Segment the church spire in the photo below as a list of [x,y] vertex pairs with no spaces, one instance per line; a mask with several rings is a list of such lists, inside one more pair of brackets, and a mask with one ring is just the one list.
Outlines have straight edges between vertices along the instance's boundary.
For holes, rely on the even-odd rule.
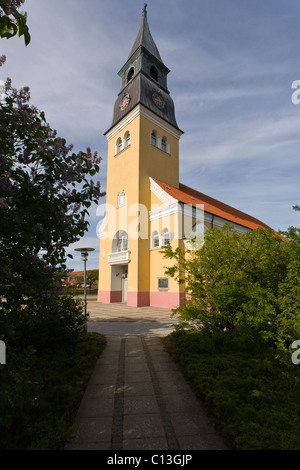
[[162,62],[160,54],[151,34],[148,22],[147,15],[147,5],[145,2],[142,12],[142,18],[140,28],[137,37],[129,55],[128,60],[132,56],[139,47],[142,46],[149,52],[157,59]]
[[118,74],[121,78],[121,88],[115,103],[111,128],[117,123],[137,105],[141,105],[160,117],[178,130],[175,114],[174,104],[167,86],[167,76],[170,71],[162,61],[160,54],[151,34],[148,23],[147,14],[147,4],[144,4],[140,28],[137,36],[128,58],[126,62]]

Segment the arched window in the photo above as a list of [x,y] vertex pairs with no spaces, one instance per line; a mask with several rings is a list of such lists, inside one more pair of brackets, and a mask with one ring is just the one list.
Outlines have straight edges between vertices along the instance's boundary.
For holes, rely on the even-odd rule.
[[167,153],[170,153],[170,145],[166,137],[164,136],[161,140],[161,150],[162,150]]
[[158,231],[153,231],[152,234],[152,248],[156,248],[160,246],[160,243]]
[[168,229],[166,228],[165,227],[162,231],[162,246],[165,246],[170,243],[170,233]]
[[150,70],[150,74],[151,78],[152,78],[157,81],[158,79],[158,72],[156,68],[157,67],[151,66]]
[[112,251],[113,253],[117,252],[126,251],[128,250],[128,237],[127,233],[123,230],[119,230],[114,237],[112,244]]
[[131,80],[134,74],[134,69],[132,66],[129,70],[127,77],[127,83]]
[[161,141],[161,149],[166,152],[167,152],[167,140],[164,136]]
[[157,133],[156,131],[152,131],[151,136],[151,144],[155,146],[157,146]]
[[120,152],[122,149],[122,139],[120,138],[118,138],[116,144],[116,154]]
[[122,236],[118,241],[118,251],[127,251],[128,249],[128,238],[127,233],[126,235],[122,235]]
[[170,145],[166,137],[165,136],[162,138],[158,135],[157,131],[153,130],[151,133],[151,140],[150,138],[151,145],[152,145],[160,149],[166,153],[170,154]]
[[130,141],[130,133],[131,132],[127,131],[124,136],[124,138],[125,148],[129,146],[131,142]]

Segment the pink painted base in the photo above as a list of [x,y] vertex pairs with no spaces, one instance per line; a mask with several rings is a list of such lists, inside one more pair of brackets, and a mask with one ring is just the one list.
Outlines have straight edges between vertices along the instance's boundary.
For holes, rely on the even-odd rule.
[[117,302],[122,302],[122,291],[98,291],[98,299],[97,297],[98,302],[100,302],[106,304]]
[[150,301],[149,292],[128,292],[127,295],[127,305],[130,306],[137,307],[148,306],[150,305]]
[[98,290],[98,292],[97,301],[102,303],[106,304],[110,303],[110,291],[102,291]]
[[[185,293],[171,292],[128,292],[127,297],[127,305],[134,307],[153,306],[163,308],[176,308],[181,305],[183,300],[187,297]],[[107,304],[117,302],[122,302],[122,291],[98,291],[98,301]]]
[[150,292],[150,305],[152,306],[166,308],[176,308],[180,306],[181,302],[181,298],[185,295],[177,292]]

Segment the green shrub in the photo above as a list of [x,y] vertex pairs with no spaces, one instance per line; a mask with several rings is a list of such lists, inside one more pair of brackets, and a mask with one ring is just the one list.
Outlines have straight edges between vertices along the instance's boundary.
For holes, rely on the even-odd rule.
[[242,332],[235,331],[210,333],[206,331],[186,331],[182,329],[171,334],[165,342],[191,383],[196,393],[203,403],[208,413],[231,447],[235,449],[262,450],[276,449],[281,450],[300,450],[299,424],[300,420],[300,367],[292,364],[291,357],[289,363],[277,360],[277,351],[263,340],[259,340],[254,336],[253,342],[240,341],[243,337]]
[[1,382],[0,397],[0,450],[44,449],[55,450],[63,449],[65,444],[73,433],[73,421],[88,380],[97,359],[105,347],[106,341],[104,337],[96,333],[89,333],[85,335],[77,334],[77,341],[64,345],[60,344],[51,349],[45,350],[38,356],[30,349],[23,354],[9,348],[7,356],[7,364],[0,366],[0,378]]
[[3,339],[7,345],[19,349],[23,349],[30,345],[40,353],[41,350],[46,350],[54,348],[58,345],[74,341],[78,333],[83,330],[85,323],[83,308],[83,302],[70,296],[55,296],[38,300],[29,299],[24,307],[6,312],[1,316],[0,323],[0,331],[5,333]]
[[173,250],[170,244],[164,250],[164,256],[174,261],[174,265],[165,272],[184,284],[190,295],[182,305],[173,311],[192,328],[205,329],[212,332],[237,330],[252,341],[254,336],[277,345],[282,350],[288,350],[292,342],[300,338],[300,276],[299,245],[292,242],[286,242],[271,230],[256,229],[249,233],[240,234],[228,225],[222,228],[206,231],[205,243],[196,250],[178,249]]

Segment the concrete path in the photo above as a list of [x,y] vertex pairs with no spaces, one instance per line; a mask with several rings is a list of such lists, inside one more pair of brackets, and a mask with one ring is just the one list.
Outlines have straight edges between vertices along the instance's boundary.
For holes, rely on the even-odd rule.
[[159,315],[158,310],[147,306],[143,311],[120,305],[109,308],[94,304],[89,323],[89,330],[95,331],[97,324],[113,323],[126,324],[126,328],[136,323],[142,327],[138,336],[127,331],[126,337],[118,334],[107,336],[107,346],[98,361],[85,393],[76,418],[77,430],[74,440],[66,446],[66,450],[207,450],[227,449],[208,421],[201,406],[177,366],[163,348],[160,336],[158,328],[149,334],[148,324],[170,321],[170,311],[163,310]]
[[87,311],[89,312],[88,331],[101,333],[106,336],[167,336],[174,329],[174,325],[179,322],[177,318],[171,316],[172,312],[170,309],[151,307],[129,307],[125,304],[117,303],[106,305],[93,301],[87,302]]

